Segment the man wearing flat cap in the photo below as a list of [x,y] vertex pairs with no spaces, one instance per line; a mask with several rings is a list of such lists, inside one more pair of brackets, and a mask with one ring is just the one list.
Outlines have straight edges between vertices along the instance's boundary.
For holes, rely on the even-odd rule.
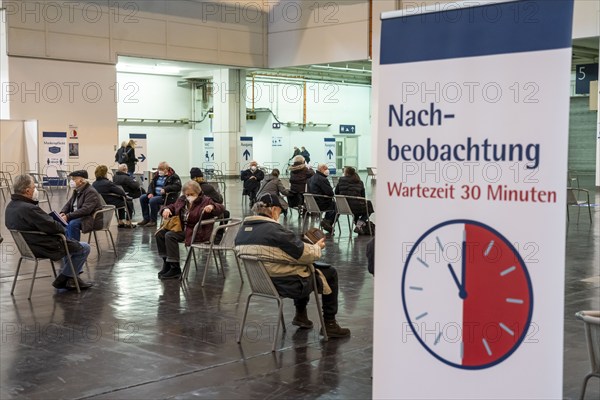
[[263,262],[276,288],[281,296],[294,299],[296,313],[292,323],[300,328],[309,329],[313,328],[313,322],[308,319],[306,308],[312,291],[317,290],[322,293],[322,310],[325,323],[325,330],[328,336],[333,338],[350,336],[350,330],[339,326],[335,319],[338,309],[338,279],[336,269],[330,266],[317,270],[317,288],[313,288],[310,272],[311,265],[315,263],[321,256],[321,252],[325,245],[324,238],[313,244],[307,244],[298,239],[295,234],[278,223],[279,217],[282,211],[278,197],[267,193],[260,197],[254,205],[252,209],[256,215],[246,218],[235,239],[235,249],[239,255],[247,255],[257,257]]
[[67,224],[66,231],[67,238],[79,241],[81,236],[81,232],[86,233],[102,228],[102,215],[98,215],[94,221],[93,214],[102,208],[102,205],[99,193],[89,184],[87,171],[83,170],[78,170],[69,173],[70,180],[69,184],[73,190],[73,194],[69,200],[60,211],[60,215]]

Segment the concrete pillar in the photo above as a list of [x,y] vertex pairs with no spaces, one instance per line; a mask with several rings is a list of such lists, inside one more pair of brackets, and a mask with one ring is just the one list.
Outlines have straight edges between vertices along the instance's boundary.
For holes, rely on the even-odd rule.
[[213,72],[213,110],[214,114],[212,130],[215,142],[215,159],[225,175],[231,176],[239,175],[241,168],[239,137],[244,135],[246,131],[245,77],[245,71],[237,69],[221,69]]

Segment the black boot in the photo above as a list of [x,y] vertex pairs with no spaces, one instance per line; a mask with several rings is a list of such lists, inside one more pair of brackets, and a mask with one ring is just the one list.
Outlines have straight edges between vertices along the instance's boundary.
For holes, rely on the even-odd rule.
[[296,313],[292,323],[294,325],[304,329],[309,329],[313,328],[313,323],[308,317],[306,307],[302,310],[296,309]]
[[62,289],[66,288],[66,285],[69,278],[68,276],[61,274],[60,273],[54,281],[53,280],[52,286],[58,289]]
[[161,277],[162,280],[175,279],[179,279],[181,275],[181,271],[180,267],[179,262],[171,262],[170,265],[170,269],[164,274]]
[[158,272],[158,277],[160,278],[170,270],[171,266],[169,262],[167,262],[165,257],[163,257],[163,265],[161,271]]

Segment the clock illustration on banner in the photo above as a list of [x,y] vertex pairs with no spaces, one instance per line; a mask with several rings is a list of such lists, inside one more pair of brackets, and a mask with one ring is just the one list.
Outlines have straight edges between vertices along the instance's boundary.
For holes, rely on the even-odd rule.
[[532,284],[524,261],[513,245],[498,231],[480,222],[469,220],[451,220],[439,224],[426,231],[413,246],[405,263],[402,280],[402,295],[404,311],[412,332],[427,351],[440,361],[457,368],[466,369],[482,369],[491,367],[507,359],[519,346],[525,337],[531,321],[533,306]]

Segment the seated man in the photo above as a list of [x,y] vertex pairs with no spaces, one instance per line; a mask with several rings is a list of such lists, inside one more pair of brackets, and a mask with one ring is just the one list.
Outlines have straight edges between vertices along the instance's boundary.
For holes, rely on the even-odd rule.
[[139,198],[142,194],[142,189],[140,183],[135,178],[131,176],[127,173],[129,167],[125,164],[119,164],[118,168],[113,177],[113,183],[122,187],[126,194],[130,197],[134,199]]
[[[327,177],[329,176],[329,167],[325,164],[319,164],[317,171],[313,177],[308,180],[308,193],[314,194],[316,195],[315,200],[321,211],[326,211],[324,219],[321,222],[321,227],[328,232],[332,232],[334,219],[336,214],[335,209],[335,205],[333,201],[334,191]],[[320,196],[329,196],[329,198],[319,197]]]
[[[164,161],[158,164],[158,169],[149,185],[147,194],[140,195],[140,204],[142,209],[143,219],[137,226],[156,227],[156,223],[159,209],[164,203],[168,205],[174,203],[178,198],[182,188],[181,180],[174,170],[170,167],[168,163]],[[168,194],[166,201],[164,197]]]
[[243,187],[243,191],[242,195],[248,195],[250,200],[250,205],[252,206],[256,200],[256,197],[260,187],[260,183],[264,178],[264,172],[259,169],[256,161],[250,161],[250,167],[246,170],[242,171],[241,176],[241,180],[244,182]]
[[[20,175],[15,178],[13,187],[14,193],[11,197],[11,202],[6,206],[5,221],[6,227],[11,230],[43,232],[50,235],[55,234],[65,234],[65,228],[42,210],[37,204],[37,191],[33,179],[28,175]],[[24,238],[36,257],[43,258],[49,258],[55,262],[63,257],[63,266],[58,276],[52,284],[56,288],[76,289],[75,279],[77,279],[81,289],[87,289],[93,285],[83,281],[78,277],[74,277],[64,251],[64,247],[57,236],[47,236],[22,234]],[[90,252],[89,244],[67,239],[67,244],[75,271],[80,274]]]
[[[325,246],[324,238],[313,244],[307,244],[298,239],[292,231],[286,229],[277,222],[282,210],[277,196],[265,194],[252,207],[256,215],[246,218],[235,240],[236,250],[239,255],[248,255],[258,257],[262,260],[276,288],[281,296],[294,299],[296,314],[292,323],[297,326],[309,329],[313,327],[313,322],[308,319],[306,308],[312,291],[321,289],[313,287],[309,271],[310,265],[321,257],[321,251]],[[326,333],[330,338],[350,336],[350,330],[339,326],[335,319],[338,309],[338,292],[337,271],[332,267],[317,270],[317,281],[322,283],[322,300],[322,306]]]
[[71,197],[61,210],[60,215],[67,224],[66,233],[67,238],[79,241],[81,236],[81,232],[86,233],[102,228],[103,222],[102,215],[98,215],[95,220],[92,217],[95,212],[102,209],[101,198],[97,191],[87,182],[88,174],[86,170],[78,170],[70,173],[71,180],[69,184],[74,189]]

